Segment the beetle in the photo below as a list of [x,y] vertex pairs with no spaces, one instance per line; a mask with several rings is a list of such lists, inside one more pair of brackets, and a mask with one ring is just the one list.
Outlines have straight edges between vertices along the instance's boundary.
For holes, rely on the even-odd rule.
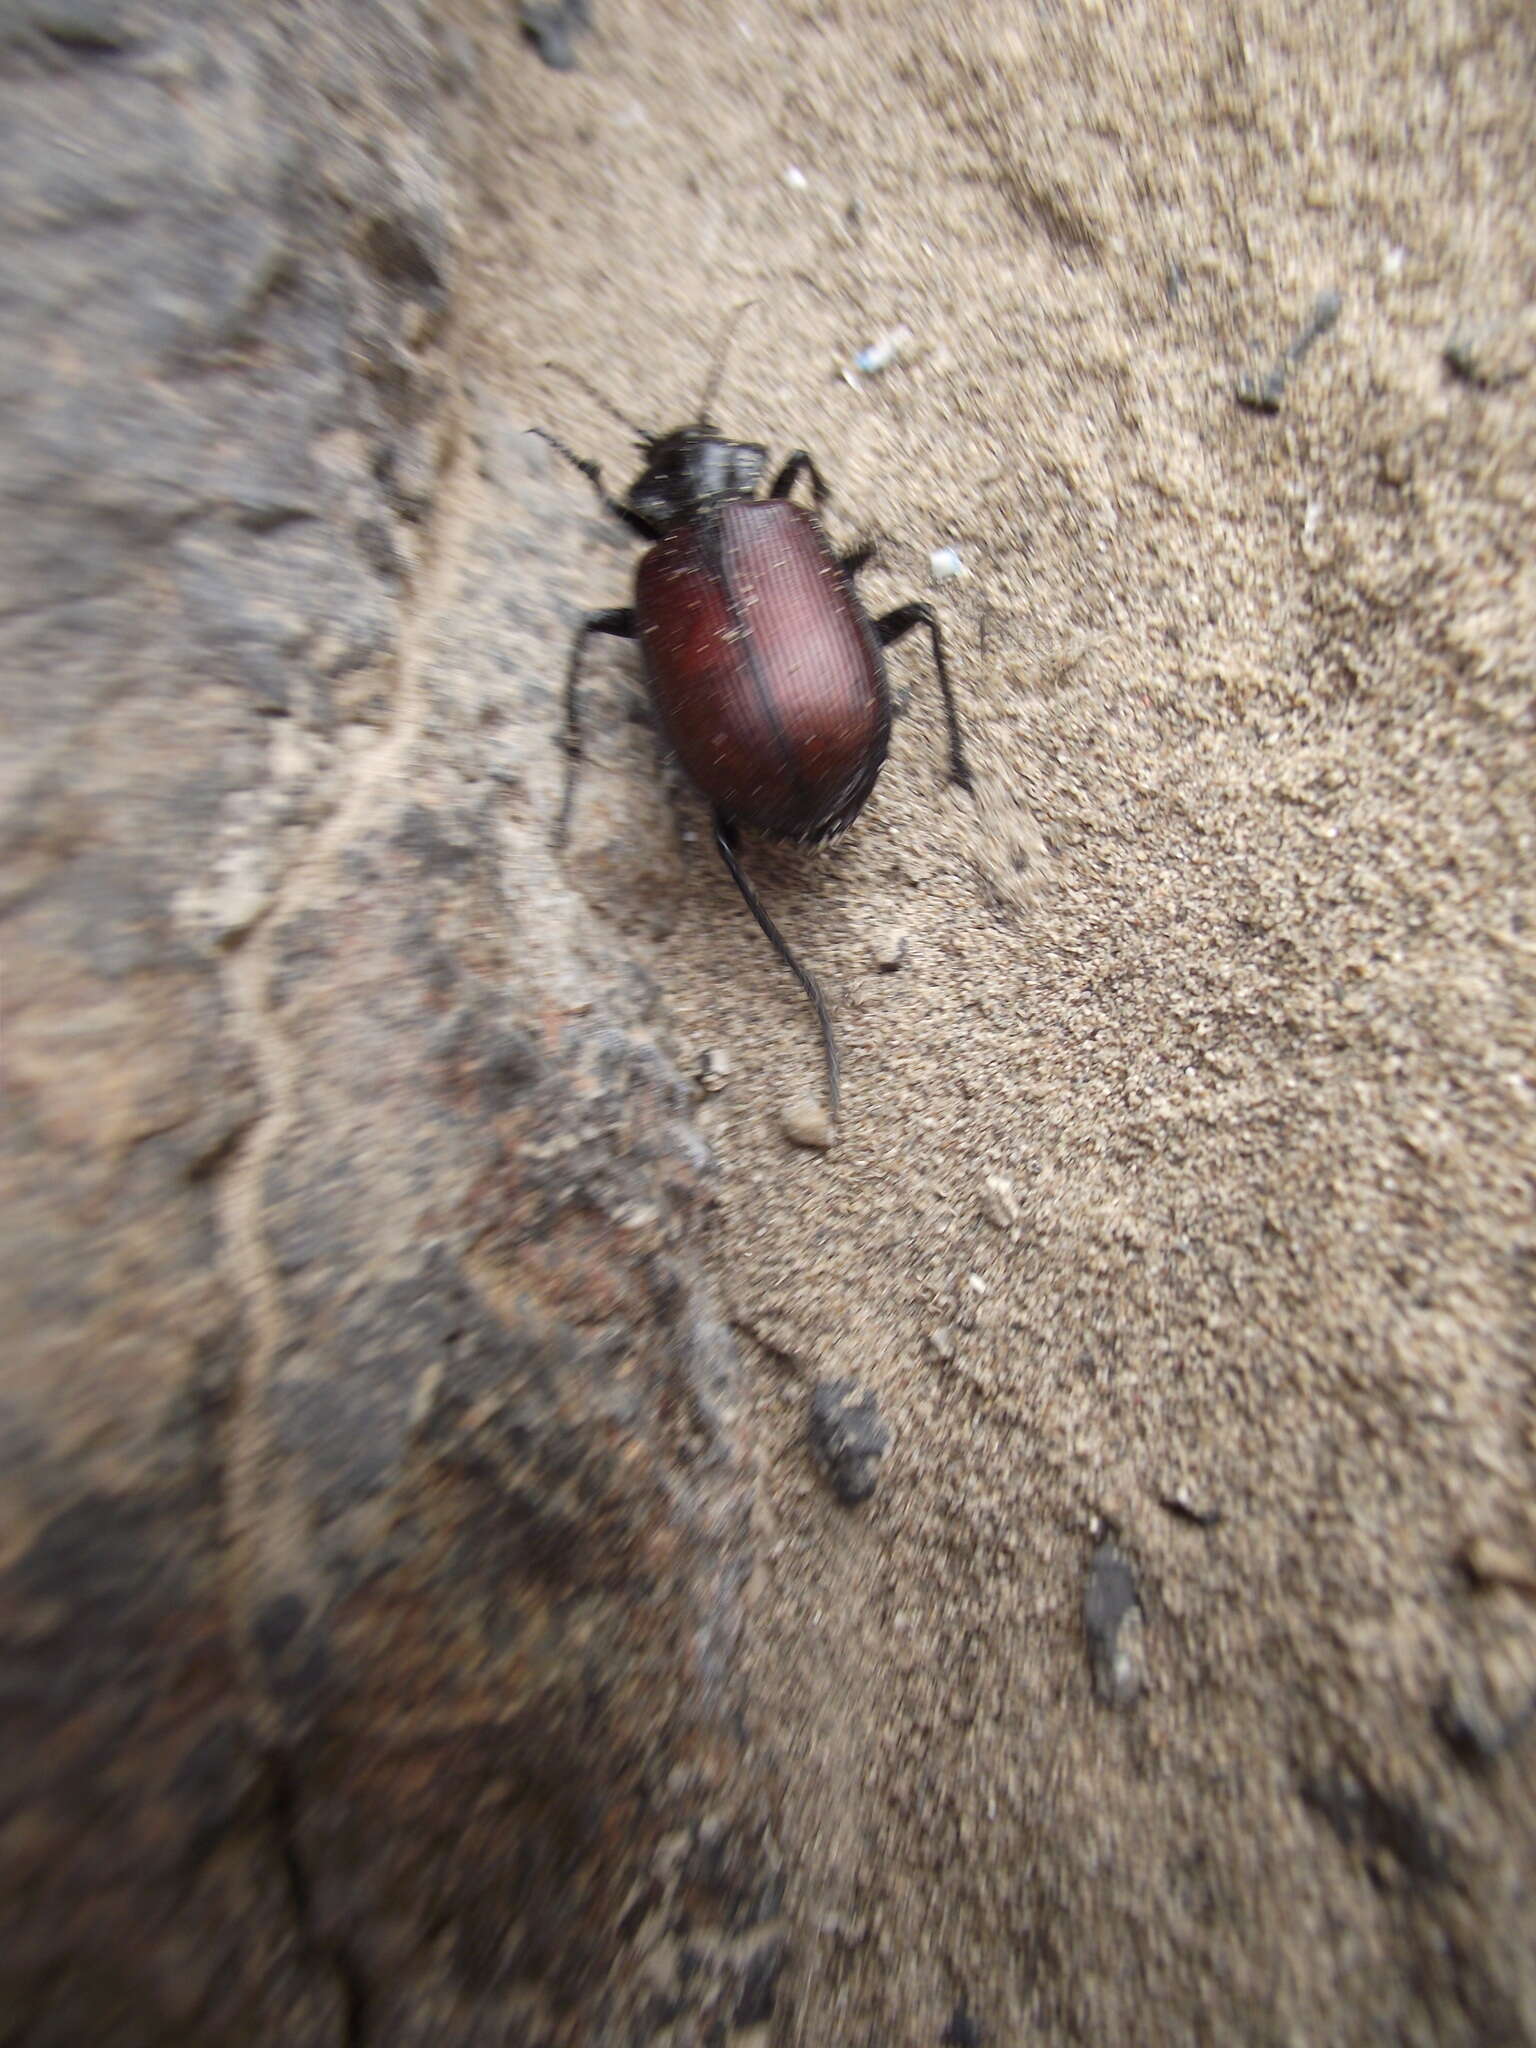
[[[920,625],[929,635],[947,724],[951,780],[973,789],[939,621],[926,602],[907,603],[873,619],[859,601],[854,579],[875,553],[870,546],[839,556],[817,518],[830,493],[807,452],[793,451],[759,496],[771,460],[767,446],[728,439],[709,416],[717,365],[695,421],[656,436],[637,428],[580,378],[578,382],[637,437],[644,467],[622,499],[609,493],[599,467],[541,429],[532,430],[590,481],[607,512],[651,545],[638,563],[633,605],[589,613],[578,626],[567,667],[564,695],[566,774],[555,838],[567,839],[582,744],[580,687],[583,653],[594,634],[638,641],[651,697],[677,758],[712,810],[716,847],[753,918],[812,1003],[822,1034],[830,1113],[838,1112],[840,1058],[823,991],[769,917],[740,861],[741,832],[809,846],[830,841],[851,825],[870,797],[888,751],[892,714],[883,650]],[[802,476],[810,483],[814,512],[790,497]]]

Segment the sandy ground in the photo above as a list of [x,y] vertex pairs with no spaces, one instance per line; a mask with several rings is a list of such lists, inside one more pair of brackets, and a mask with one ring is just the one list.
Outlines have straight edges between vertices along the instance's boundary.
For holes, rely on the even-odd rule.
[[[1524,8],[1469,4],[790,5],[602,1],[578,73],[554,75],[503,32],[486,42],[472,223],[475,372],[500,417],[550,425],[627,481],[624,434],[544,360],[578,368],[650,428],[691,414],[724,313],[750,299],[717,410],[731,432],[813,451],[835,488],[834,536],[879,540],[871,603],[931,595],[947,621],[981,788],[975,802],[945,787],[937,691],[915,639],[891,658],[913,701],[867,814],[830,854],[755,853],[759,886],[834,995],[845,1049],[846,1125],[829,1157],[789,1149],[776,1122],[784,1100],[820,1086],[812,1018],[740,909],[692,812],[673,822],[622,647],[592,659],[598,726],[568,872],[664,992],[685,1066],[714,1048],[735,1072],[701,1112],[723,1172],[714,1264],[750,1363],[763,1461],[763,1564],[748,1645],[756,1735],[779,1767],[796,1958],[773,2032],[780,2044],[1324,2042],[1536,2041],[1536,1729],[1536,1605],[1529,1586],[1477,1585],[1457,1559],[1471,1537],[1536,1563],[1536,1003],[1536,378],[1529,321],[1536,262],[1536,26]],[[804,1392],[817,1373],[852,1373],[875,1390],[899,1440],[868,1508],[837,1508],[804,1457]],[[1146,1691],[1118,1711],[1095,1700],[1082,1634],[1083,1577],[1105,1525],[1135,1570],[1144,1614]],[[1326,289],[1343,305],[1270,418],[1237,406],[1233,381],[1276,356]],[[914,341],[883,377],[844,382],[854,350],[901,323]],[[630,548],[593,548],[588,602],[625,603]],[[950,542],[971,574],[931,589],[929,550]],[[908,939],[900,971],[877,972],[870,943],[892,929]],[[1441,352],[1469,336],[1483,383],[1454,376]],[[1202,1527],[1162,1504],[1178,1492],[1220,1519]],[[1479,1712],[1489,1755],[1469,1763],[1465,1718]]]

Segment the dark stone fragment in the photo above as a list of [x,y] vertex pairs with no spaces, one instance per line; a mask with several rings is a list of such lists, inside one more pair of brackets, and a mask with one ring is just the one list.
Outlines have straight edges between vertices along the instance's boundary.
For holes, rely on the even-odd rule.
[[1536,1693],[1529,1694],[1510,1711],[1491,1695],[1487,1683],[1464,1674],[1448,1681],[1433,1713],[1438,1732],[1465,1765],[1484,1769],[1498,1760],[1536,1721]]
[[1342,1767],[1302,1779],[1299,1789],[1303,1801],[1325,1820],[1343,1847],[1383,1850],[1411,1877],[1425,1882],[1442,1883],[1449,1875],[1449,1847],[1443,1834],[1405,1797],[1386,1794],[1356,1771]]
[[118,0],[45,0],[31,11],[31,22],[47,39],[64,48],[89,56],[105,56],[118,53],[129,47],[133,40],[133,32],[125,16],[127,11]]
[[519,17],[524,36],[550,68],[567,71],[576,67],[574,40],[591,27],[590,0],[520,0]]
[[1235,396],[1239,404],[1250,410],[1270,415],[1277,414],[1283,401],[1286,379],[1284,363],[1274,366],[1262,376],[1246,375],[1240,378],[1235,387]]
[[875,1394],[862,1391],[852,1378],[820,1383],[811,1394],[808,1433],[812,1453],[826,1471],[837,1498],[848,1506],[869,1499],[876,1487],[879,1463],[891,1446],[891,1431],[880,1415]]
[[376,216],[368,225],[363,236],[363,251],[372,268],[385,283],[409,294],[432,300],[439,298],[444,290],[441,229],[436,223],[414,221],[399,213]]
[[1130,1566],[1113,1542],[1105,1539],[1094,1552],[1084,1589],[1083,1622],[1096,1695],[1103,1705],[1127,1707],[1139,1696],[1144,1684],[1144,1669],[1142,1616],[1135,1576]]
[[963,1996],[957,2004],[940,2039],[940,2048],[982,2048],[983,2036],[978,2025],[969,2012],[967,2000]]

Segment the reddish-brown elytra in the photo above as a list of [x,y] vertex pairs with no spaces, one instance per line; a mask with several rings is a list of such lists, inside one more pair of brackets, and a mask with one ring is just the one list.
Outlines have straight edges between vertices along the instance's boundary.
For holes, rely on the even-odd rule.
[[607,493],[599,469],[550,435],[535,430],[591,481],[608,512],[653,544],[638,565],[634,606],[593,613],[582,621],[572,649],[565,690],[567,773],[556,838],[566,837],[581,746],[579,686],[583,649],[594,632],[639,640],[651,694],[668,737],[686,771],[713,809],[716,844],[752,915],[812,1001],[822,1031],[831,1111],[839,1102],[839,1055],[821,988],[780,935],[739,863],[738,836],[743,827],[777,840],[823,842],[849,826],[869,798],[887,753],[892,717],[883,650],[918,624],[929,631],[947,721],[951,777],[966,789],[972,787],[939,624],[928,605],[914,602],[871,620],[857,597],[853,581],[873,550],[837,556],[812,513],[789,499],[796,481],[807,476],[818,511],[828,489],[807,453],[792,452],[760,499],[768,449],[726,439],[708,418],[718,363],[696,422],[655,437],[637,431],[645,467],[622,501]]

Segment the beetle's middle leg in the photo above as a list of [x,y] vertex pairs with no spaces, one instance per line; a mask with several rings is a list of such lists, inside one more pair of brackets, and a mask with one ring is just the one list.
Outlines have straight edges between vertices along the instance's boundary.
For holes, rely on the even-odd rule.
[[568,835],[575,790],[576,773],[582,754],[582,740],[579,689],[582,658],[588,637],[599,633],[623,639],[634,639],[636,635],[635,612],[631,607],[590,613],[578,627],[568,663],[564,694],[565,725],[563,739],[566,762],[564,783],[554,836],[556,847],[563,847]]
[[762,904],[740,864],[737,853],[738,835],[734,822],[721,810],[714,813],[715,840],[726,866],[753,917],[779,957],[784,961],[813,1005],[820,1028],[824,1050],[830,1114],[836,1118],[840,1099],[840,1059],[831,1017],[818,982],[793,953]]
[[892,645],[917,625],[924,625],[929,632],[947,723],[950,752],[950,770],[952,780],[969,791],[975,787],[966,758],[957,708],[947,666],[940,625],[930,606],[922,602],[914,602],[898,608],[871,623],[882,647]]
[[769,496],[773,499],[788,498],[801,473],[807,474],[810,478],[815,505],[819,510],[827,503],[830,493],[812,458],[804,450],[795,450],[789,457],[770,487]]

